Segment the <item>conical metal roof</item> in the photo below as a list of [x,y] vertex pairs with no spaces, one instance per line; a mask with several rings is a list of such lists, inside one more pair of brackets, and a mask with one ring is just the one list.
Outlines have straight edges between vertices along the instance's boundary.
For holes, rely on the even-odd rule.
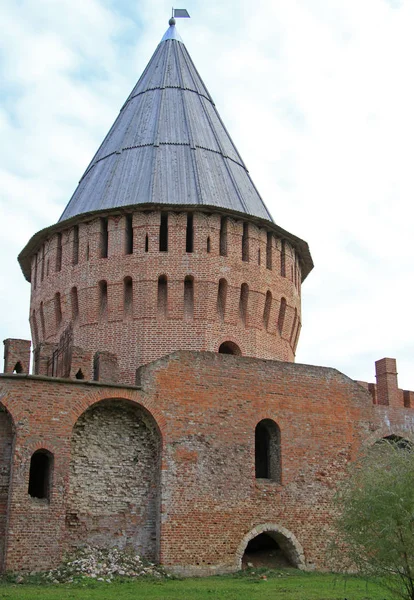
[[257,191],[239,154],[219,116],[211,97],[196,69],[174,25],[170,25],[141,77],[122,108],[119,115],[87,169],[61,217],[60,222],[86,213],[142,204],[195,205],[221,208],[273,221]]

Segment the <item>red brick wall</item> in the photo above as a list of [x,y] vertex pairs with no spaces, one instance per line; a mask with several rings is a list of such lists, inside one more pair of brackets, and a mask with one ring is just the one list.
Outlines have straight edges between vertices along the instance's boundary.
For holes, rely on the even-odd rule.
[[[363,445],[392,434],[414,440],[414,411],[404,407],[403,395],[400,405],[374,405],[369,391],[334,369],[210,353],[179,352],[142,368],[140,375],[141,389],[88,382],[5,375],[0,376],[1,399],[16,423],[16,450],[14,455],[9,522],[7,569],[44,569],[58,563],[63,552],[73,540],[65,518],[73,513],[68,501],[71,448],[73,426],[88,407],[101,400],[128,400],[139,404],[153,416],[162,441],[160,518],[155,527],[162,563],[179,572],[206,573],[237,569],[244,542],[254,528],[270,524],[294,536],[303,548],[307,566],[327,567],[326,548],[332,536],[332,498],[337,480],[342,477],[347,463]],[[273,419],[280,427],[282,460],[281,484],[268,480],[255,480],[254,433],[256,425],[261,419]],[[50,503],[36,501],[27,495],[30,455],[40,447],[54,453],[53,485]]]
[[[300,289],[300,261],[291,243],[285,242],[285,277],[281,273],[281,240],[272,235],[272,270],[266,267],[267,245],[267,231],[249,222],[249,261],[242,261],[243,221],[228,218],[228,256],[219,255],[220,214],[194,213],[194,252],[186,252],[187,213],[169,213],[168,252],[159,252],[160,212],[134,212],[133,217],[134,243],[133,254],[126,254],[126,217],[118,215],[108,217],[108,258],[99,257],[102,238],[101,218],[79,223],[79,248],[75,253],[74,227],[63,231],[61,269],[56,271],[58,243],[56,234],[33,257],[32,275],[31,324],[35,346],[42,342],[57,343],[68,322],[73,321],[75,345],[90,351],[108,351],[117,355],[120,368],[120,382],[133,383],[136,368],[178,349],[217,351],[222,342],[231,341],[239,346],[243,355],[293,362],[301,324]],[[168,303],[166,316],[157,311],[157,289],[159,275],[166,275],[168,282]],[[193,317],[184,311],[184,280],[188,275],[194,278],[194,304]],[[228,287],[225,316],[223,321],[217,311],[218,284],[221,278],[227,279]],[[127,276],[133,280],[133,305],[131,310],[124,311],[124,280]],[[240,292],[243,282],[249,286],[246,325],[240,315]],[[107,308],[100,311],[99,281],[107,281]],[[278,330],[278,316],[282,297],[288,301],[283,331]],[[268,290],[272,296],[268,329],[264,323],[263,314]],[[61,299],[62,320],[58,324],[57,292]],[[210,252],[207,252],[207,238],[210,238]],[[148,253],[144,250],[148,235]],[[79,262],[74,264],[74,251]],[[77,289],[77,302],[72,290]]]
[[5,541],[7,526],[8,498],[9,494],[10,472],[12,456],[12,444],[13,440],[12,423],[9,414],[5,411],[3,406],[0,403],[0,572],[3,567],[5,555]]

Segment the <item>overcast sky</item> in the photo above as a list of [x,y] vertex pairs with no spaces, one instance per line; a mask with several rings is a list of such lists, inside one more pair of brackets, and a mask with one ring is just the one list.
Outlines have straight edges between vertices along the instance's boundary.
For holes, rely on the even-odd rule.
[[[296,362],[335,367],[352,378],[374,381],[374,361],[385,356],[397,358],[400,386],[414,391],[414,331],[412,306],[413,246],[413,193],[414,91],[412,72],[414,49],[414,1],[408,0],[217,0],[203,1],[189,0],[178,7],[187,8],[193,18],[177,21],[177,27],[255,183],[277,224],[308,242],[316,266],[303,285],[303,324]],[[5,0],[0,3],[0,86],[0,211],[2,231],[0,245],[0,337],[30,338],[28,323],[30,286],[23,277],[15,257],[35,232],[57,221],[85,169],[168,26],[171,4],[160,0]]]

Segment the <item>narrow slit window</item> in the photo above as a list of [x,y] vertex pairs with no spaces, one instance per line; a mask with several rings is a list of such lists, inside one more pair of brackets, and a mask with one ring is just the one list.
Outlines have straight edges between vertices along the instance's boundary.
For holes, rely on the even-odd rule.
[[267,330],[269,326],[272,300],[272,295],[270,291],[267,291],[266,296],[264,309],[263,316],[263,324],[265,329]]
[[35,310],[33,310],[32,315],[32,330],[35,346],[38,344],[39,340],[38,329],[36,315]]
[[61,270],[62,264],[62,234],[58,232],[57,236],[57,240],[56,261],[56,272],[62,271]]
[[187,217],[186,238],[186,252],[191,253],[193,252],[194,240],[193,218],[193,214],[188,212]]
[[248,316],[248,304],[249,288],[247,284],[243,283],[241,287],[240,295],[239,310],[240,318],[243,324],[247,326]]
[[41,324],[42,340],[44,341],[46,337],[45,325],[44,308],[43,302],[41,302],[40,305],[40,320]]
[[90,247],[88,242],[86,249],[86,260],[89,261],[90,259]]
[[261,263],[261,251],[259,247],[258,252],[258,264],[260,267]]
[[55,315],[56,325],[58,328],[61,324],[62,320],[62,317],[61,296],[59,292],[57,292],[54,299],[55,301]]
[[75,225],[73,232],[73,248],[72,263],[73,265],[77,265],[79,261],[79,227]]
[[126,215],[125,222],[125,254],[128,255],[133,254],[133,226],[132,215]]
[[188,320],[192,320],[194,317],[194,280],[192,276],[186,276],[184,282],[184,319]]
[[29,479],[28,494],[33,498],[50,500],[51,482],[53,459],[53,455],[47,451],[43,450],[38,450],[32,455],[30,463]]
[[207,253],[210,253],[211,251],[211,241],[209,236],[207,239]]
[[149,250],[149,242],[148,233],[145,237],[145,252],[147,253]]
[[107,258],[108,256],[108,219],[106,218],[102,218],[101,220],[101,224],[100,257],[103,258]]
[[161,213],[160,223],[159,240],[159,251],[164,252],[168,252],[168,213]]
[[222,217],[221,219],[220,230],[220,255],[223,256],[227,256],[227,237],[228,221],[226,217]]
[[281,247],[281,275],[282,277],[286,277],[286,244],[285,240],[282,240]]
[[22,365],[20,361],[18,361],[15,366],[13,370],[13,374],[19,374],[23,373],[23,369]]
[[124,282],[124,316],[129,317],[132,315],[133,307],[133,283],[131,277],[125,277]]
[[78,288],[74,287],[71,290],[71,304],[72,316],[72,320],[75,321],[78,319],[79,315],[78,293],[77,289]]
[[249,261],[249,225],[246,221],[243,224],[242,246],[242,259],[245,263]]
[[278,318],[278,329],[281,335],[283,332],[285,318],[286,308],[287,303],[285,298],[282,298],[281,300]]
[[100,319],[104,319],[107,317],[108,305],[108,295],[107,282],[103,280],[99,282],[99,315]]
[[157,301],[158,315],[161,316],[166,317],[167,315],[168,291],[167,284],[167,279],[165,275],[161,275],[158,280],[158,296]]
[[38,265],[37,263],[38,257],[37,253],[34,258],[34,269],[33,282],[33,286],[35,290],[37,286]]
[[296,307],[295,309],[294,318],[291,332],[290,341],[291,345],[294,338],[295,331],[296,329],[298,315]]
[[227,281],[224,279],[220,279],[218,288],[217,303],[217,311],[221,321],[223,322],[225,318],[226,307],[227,291]]
[[271,270],[272,268],[272,241],[273,237],[271,232],[267,232],[266,254],[266,267]]

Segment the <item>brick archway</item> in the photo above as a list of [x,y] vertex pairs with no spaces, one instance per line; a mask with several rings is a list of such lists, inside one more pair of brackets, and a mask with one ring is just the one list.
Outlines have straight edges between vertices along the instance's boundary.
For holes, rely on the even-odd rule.
[[303,548],[293,533],[278,524],[270,523],[258,525],[251,530],[245,535],[240,543],[236,552],[235,568],[240,571],[242,567],[242,559],[248,544],[252,539],[262,534],[266,534],[273,538],[278,544],[289,560],[295,567],[302,570],[306,570],[306,562]]

